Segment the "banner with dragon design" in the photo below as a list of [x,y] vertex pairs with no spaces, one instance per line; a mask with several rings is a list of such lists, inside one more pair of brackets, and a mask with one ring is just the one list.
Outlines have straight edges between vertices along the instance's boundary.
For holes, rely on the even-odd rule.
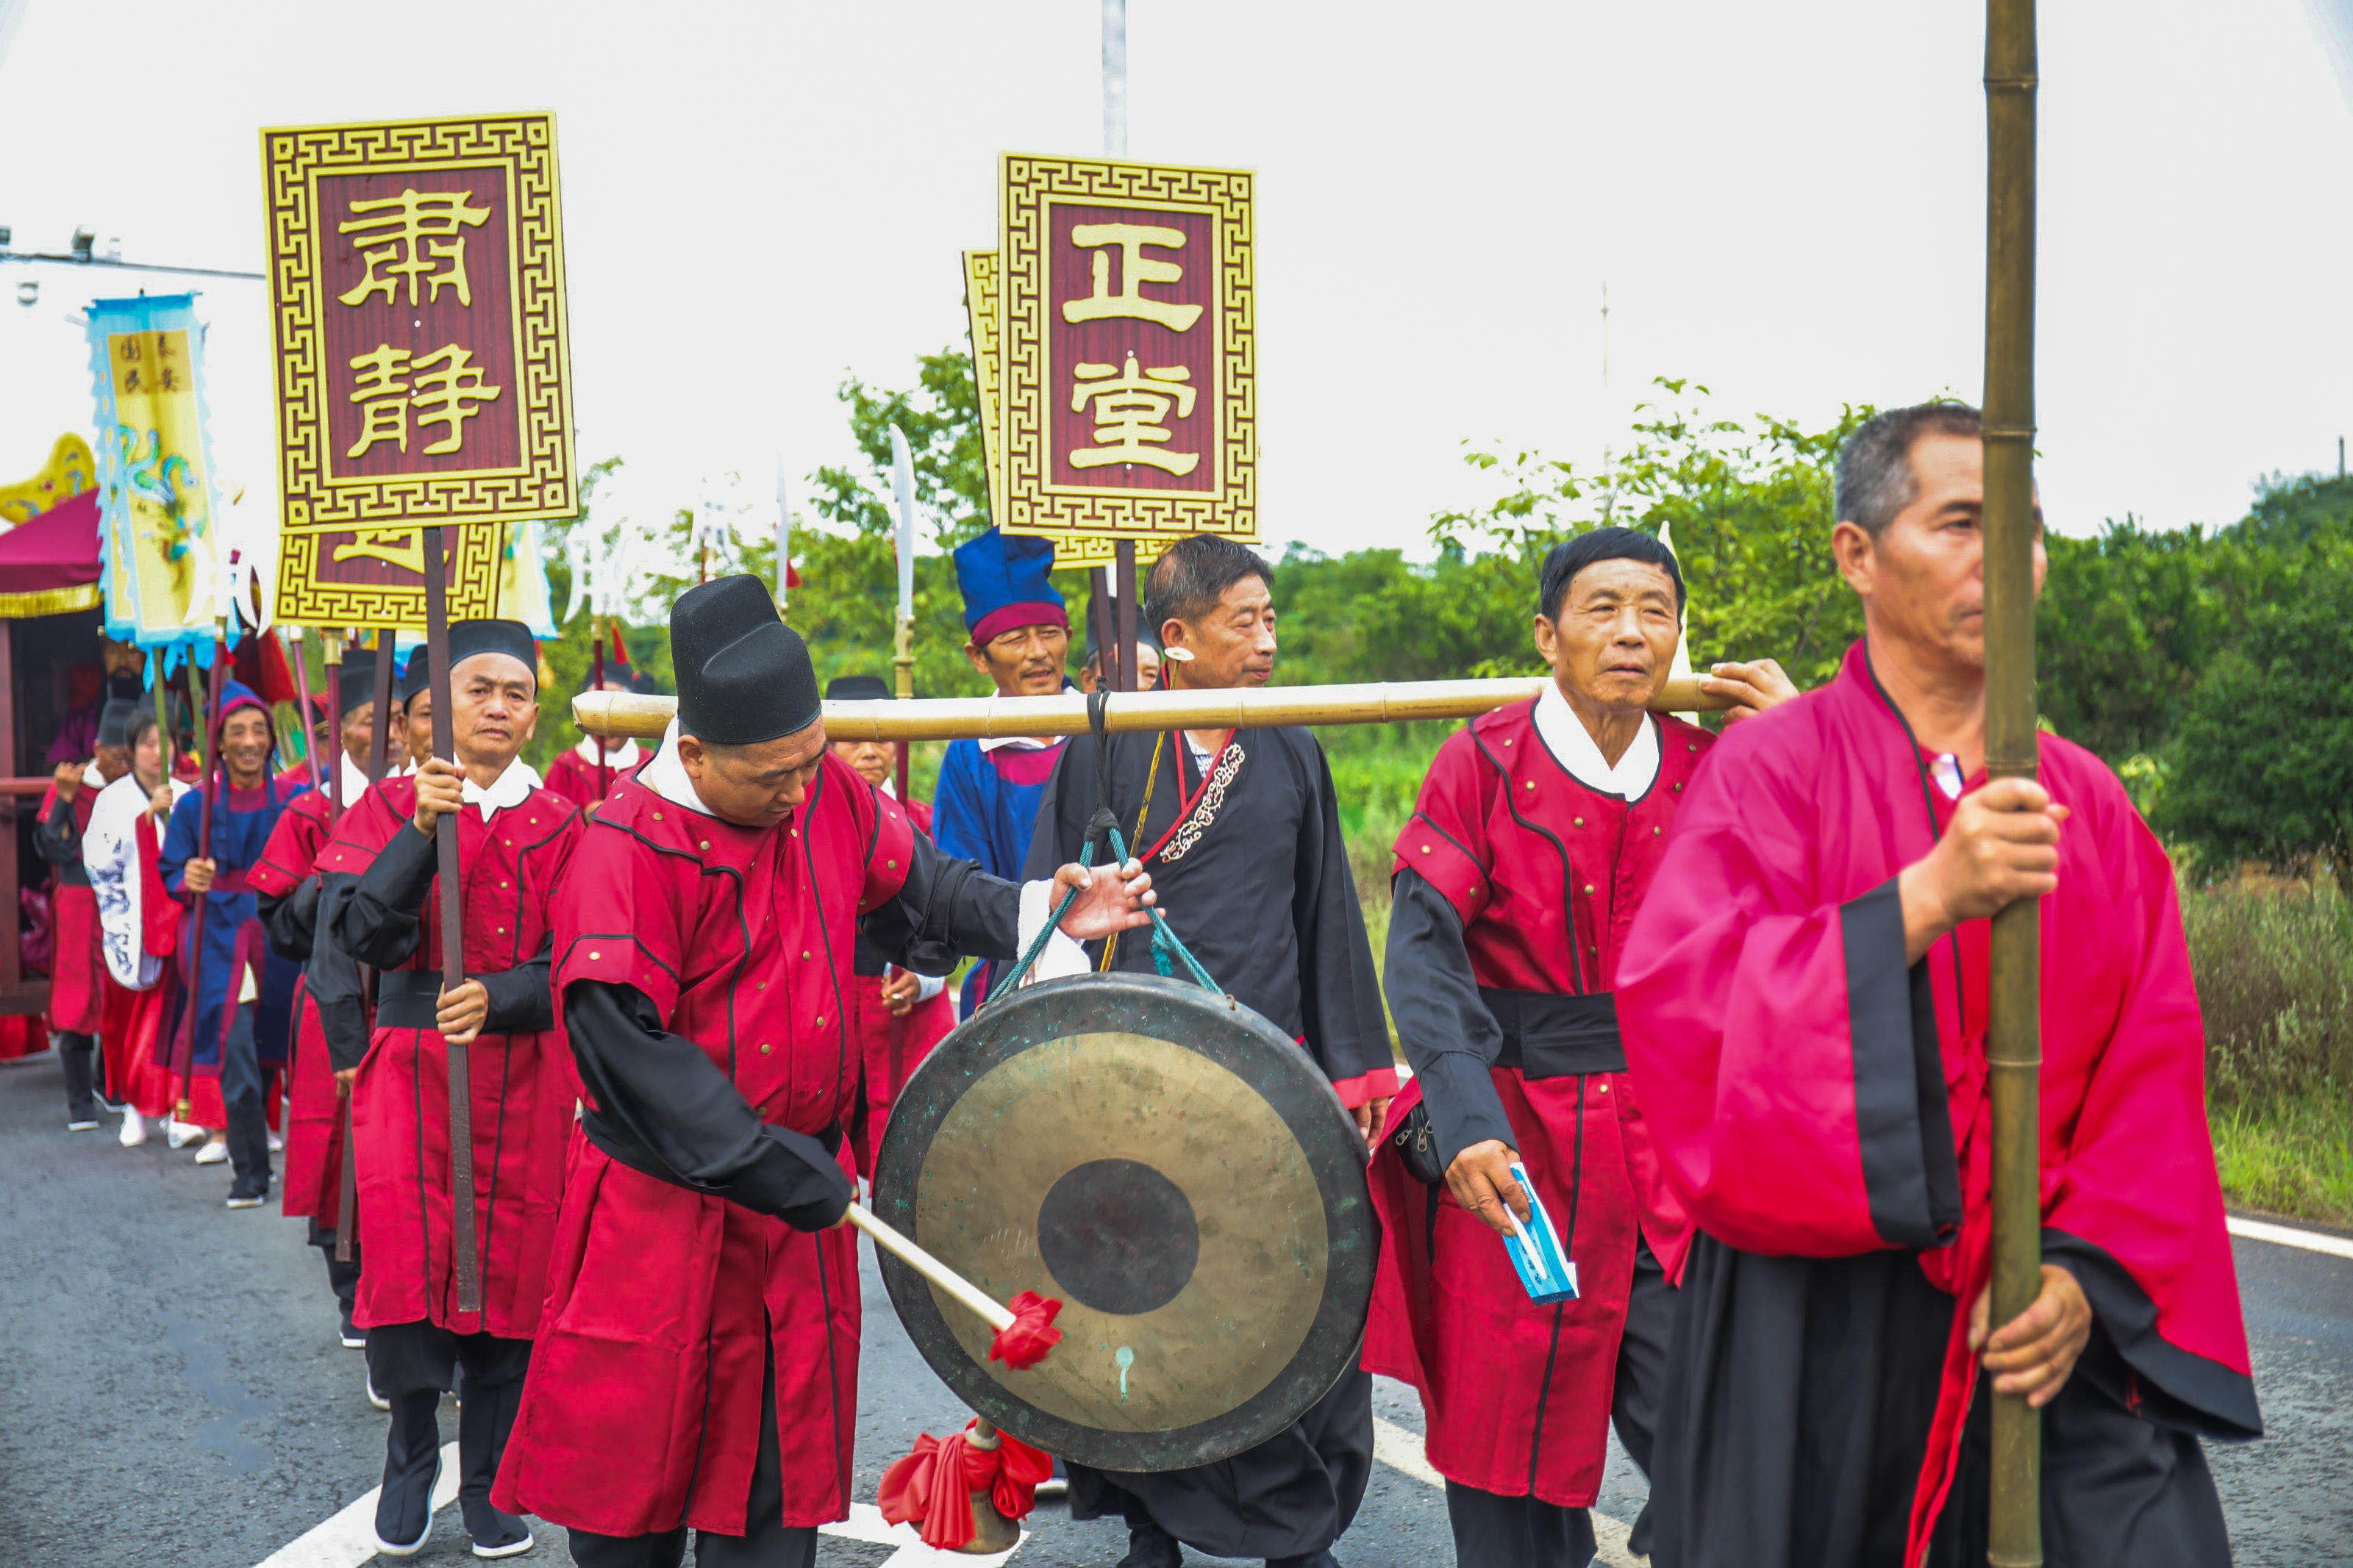
[[150,648],[213,637],[221,537],[206,425],[203,327],[195,314],[192,293],[94,301],[87,310],[95,397],[105,630],[110,637]]

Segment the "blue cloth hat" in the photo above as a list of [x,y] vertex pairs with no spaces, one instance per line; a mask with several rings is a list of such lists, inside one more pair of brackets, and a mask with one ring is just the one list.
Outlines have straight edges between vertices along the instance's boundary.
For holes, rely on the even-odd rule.
[[1049,625],[1067,630],[1069,623],[1064,599],[1050,580],[1055,551],[1050,540],[1032,536],[1008,536],[993,528],[953,552],[959,585],[965,603],[965,620],[974,644],[984,646],[1002,632],[1027,626]]

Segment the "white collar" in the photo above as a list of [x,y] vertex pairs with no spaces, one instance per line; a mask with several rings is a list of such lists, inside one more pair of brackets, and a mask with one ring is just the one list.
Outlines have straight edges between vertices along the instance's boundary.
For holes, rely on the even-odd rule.
[[1030,751],[1045,750],[1060,743],[1060,738],[1039,738],[1021,736],[980,737],[976,743],[983,753],[1008,748]]
[[717,816],[702,801],[678,754],[679,723],[674,717],[651,757],[640,768],[636,776],[637,783],[671,803],[706,816]]
[[586,735],[572,750],[583,762],[594,765],[601,761],[609,768],[618,772],[636,765],[640,761],[641,752],[635,741],[625,739],[617,748],[610,751],[600,750],[598,738],[593,735]]
[[95,791],[101,790],[114,781],[108,777],[94,757],[85,767],[81,787]]
[[1936,754],[1928,770],[1948,800],[1957,800],[1964,791],[1966,781],[1961,772],[1957,755],[1948,752]]
[[496,811],[521,805],[541,783],[538,773],[518,756],[488,789],[476,784],[470,776],[464,779],[461,787],[461,798],[465,803],[478,805],[486,824]]
[[1535,706],[1534,719],[1540,739],[1561,766],[1579,783],[1595,791],[1634,801],[1648,792],[1655,779],[1662,758],[1656,718],[1647,714],[1636,735],[1614,766],[1606,761],[1584,723],[1564,698],[1556,680],[1546,680]]
[[348,752],[338,746],[337,752],[340,763],[337,783],[340,796],[337,805],[346,808],[357,803],[370,787],[364,769],[352,760]]

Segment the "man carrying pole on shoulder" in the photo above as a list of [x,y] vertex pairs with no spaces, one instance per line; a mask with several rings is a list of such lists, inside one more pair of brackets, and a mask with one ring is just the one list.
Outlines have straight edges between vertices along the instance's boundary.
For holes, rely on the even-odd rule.
[[[1493,1568],[1582,1568],[1597,1549],[1588,1510],[1601,1481],[1609,1419],[1635,1463],[1648,1468],[1688,1222],[1662,1176],[1628,1080],[1610,988],[1625,936],[1662,856],[1664,834],[1715,738],[1708,731],[1647,710],[1672,664],[1686,594],[1674,556],[1655,536],[1613,526],[1556,546],[1543,561],[1534,637],[1554,677],[1537,699],[1476,719],[1440,750],[1396,849],[1386,987],[1402,1046],[1416,1072],[1371,1174],[1385,1239],[1366,1364],[1420,1389],[1431,1465],[1444,1475],[1457,1561]],[[1513,1165],[1529,1173],[1576,1276],[1573,1300],[1532,1300],[1500,1241],[1533,1215]],[[1795,695],[1776,664],[1719,665],[1704,684],[1735,700],[1739,717]],[[1648,1528],[1638,1521],[1630,1550],[1646,1552]]]
[[[2052,733],[2039,736],[2040,779],[1987,780],[1982,424],[1974,409],[1930,404],[1878,415],[1852,436],[1839,457],[1833,557],[1863,602],[1866,631],[1832,683],[1727,733],[1689,791],[1617,969],[1618,1009],[1635,1087],[1667,1180],[1694,1224],[1651,1466],[1659,1568],[1835,1568],[1987,1561],[1989,1394],[2024,1396],[2042,1415],[2043,1533],[2054,1565],[2147,1568],[2228,1562],[2224,1522],[2199,1437],[2249,1438],[2261,1432],[2203,1099],[2204,1043],[2169,859],[2104,763]],[[2021,899],[2042,900],[2042,1289],[2024,1312],[1998,1323],[1989,1312],[1989,916]]]
[[[584,1091],[580,1142],[567,1173],[544,1315],[497,1502],[565,1524],[580,1568],[678,1568],[693,1528],[700,1568],[808,1568],[818,1526],[849,1515],[860,1315],[853,1233],[839,1227],[853,1189],[842,1124],[858,1110],[859,1058],[841,990],[860,932],[891,962],[941,974],[965,952],[1013,958],[1024,890],[932,848],[903,810],[830,754],[809,654],[758,578],[729,575],[681,594],[670,615],[679,719],[638,777],[619,783],[586,828],[556,906],[554,983]],[[1081,938],[1147,923],[1148,879],[1128,868],[1065,866],[1054,880],[1082,889],[1062,925]]]
[[[321,858],[322,927],[348,954],[378,970],[375,1032],[351,1091],[360,1215],[369,1251],[356,1299],[374,1389],[391,1403],[393,1417],[375,1528],[380,1552],[412,1555],[429,1533],[439,1447],[437,1403],[466,1375],[459,1425],[461,1517],[477,1557],[508,1556],[531,1549],[529,1531],[489,1500],[538,1322],[575,1089],[559,1051],[547,977],[551,905],[581,826],[576,807],[544,790],[518,755],[537,722],[535,644],[520,622],[459,621],[448,627],[448,696],[456,761],[429,757],[413,776],[382,780],[349,812]],[[435,835],[444,816],[456,817],[462,868],[464,984],[447,990]],[[470,1162],[481,1306],[465,1309],[453,1252],[461,1157]],[[470,1147],[451,1148],[450,1062],[463,1045],[470,1098]]]

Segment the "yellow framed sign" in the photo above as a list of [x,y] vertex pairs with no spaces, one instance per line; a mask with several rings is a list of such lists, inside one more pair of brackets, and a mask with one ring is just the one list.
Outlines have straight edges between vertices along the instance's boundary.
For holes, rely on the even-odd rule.
[[[280,618],[311,624],[422,624],[419,523],[500,524],[577,512],[555,135],[551,114],[517,113],[263,130],[281,494]],[[486,525],[452,542],[451,616],[494,614],[499,529]]]
[[997,424],[1003,441],[1000,525],[1008,533],[1137,541],[1214,531],[1253,542],[1258,537],[1252,174],[1009,153],[999,162],[1003,231],[997,279],[1002,352]]

